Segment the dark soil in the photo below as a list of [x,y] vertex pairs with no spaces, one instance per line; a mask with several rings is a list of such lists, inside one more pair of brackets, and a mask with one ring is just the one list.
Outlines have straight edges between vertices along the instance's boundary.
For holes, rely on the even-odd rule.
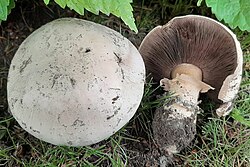
[[169,115],[176,111],[166,110],[164,110],[164,107],[160,107],[162,108],[157,109],[155,113],[152,125],[153,130],[154,134],[154,138],[157,144],[160,148],[162,152],[166,154],[167,153],[171,154],[172,153],[177,153],[179,152],[188,146],[194,138],[196,134],[196,113],[195,113],[190,117],[184,118],[174,117]]

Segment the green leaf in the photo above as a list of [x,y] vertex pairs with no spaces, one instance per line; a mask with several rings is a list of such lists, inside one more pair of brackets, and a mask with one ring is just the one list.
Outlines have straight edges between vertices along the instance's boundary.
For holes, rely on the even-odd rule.
[[206,0],[206,2],[207,6],[212,8],[212,11],[220,21],[223,20],[227,23],[228,23],[231,28],[236,28],[237,26],[243,31],[245,30],[250,31],[250,5],[249,0]]
[[0,140],[5,136],[6,132],[6,130],[2,129],[0,129]]
[[86,0],[82,1],[80,0],[82,6],[86,8],[86,10],[87,10],[97,15],[98,15],[101,8],[100,1],[98,0]]
[[[116,16],[121,18],[130,29],[135,31],[136,33],[138,32],[137,28],[135,24],[135,20],[132,13],[133,9],[131,5],[132,1],[133,0],[55,0],[55,1],[60,7],[65,8],[67,5],[71,10],[75,10],[78,13],[82,15],[84,14],[84,9],[85,9],[97,15],[98,15],[100,10],[104,14],[108,15],[111,13]],[[49,4],[49,0],[44,0],[45,4]]]
[[64,9],[66,7],[67,3],[68,0],[55,0],[55,1],[60,7]]
[[111,0],[104,1],[102,0],[100,3],[102,7],[100,10],[101,12],[107,15],[109,15],[111,10],[110,8],[112,7],[109,5],[111,2]]
[[250,119],[249,118],[247,120],[247,116],[248,118],[250,116],[250,115],[246,116],[243,115],[240,111],[241,110],[236,109],[232,111],[234,112],[231,113],[231,117],[238,121],[239,122],[245,125],[250,126]]
[[47,6],[49,4],[50,0],[44,0],[44,2]]
[[129,0],[129,2],[121,1],[121,4],[118,6],[118,10],[120,14],[121,18],[130,28],[131,29],[135,31],[136,33],[138,32],[137,28],[135,24],[135,20],[133,16],[133,12],[132,14],[133,9],[131,5],[129,4],[133,1],[131,0],[131,1]]
[[[132,0],[111,0],[110,6],[109,6],[111,13],[118,17],[122,17],[120,18],[124,21],[126,25],[128,25],[130,29],[135,31],[136,33],[138,32],[137,28],[135,24],[135,20],[132,13],[133,9],[130,3],[132,3]],[[102,0],[104,1],[106,0]]]
[[14,0],[10,0],[8,7],[8,14],[10,14],[11,10],[15,7],[15,3]]
[[202,5],[201,4],[203,0],[198,0],[197,5],[198,7]]
[[82,0],[68,0],[67,5],[71,10],[73,9],[74,10],[81,15],[84,15],[84,6],[82,6],[82,3],[84,2],[78,2]]
[[0,0],[0,20],[2,20],[6,21],[8,13],[8,7],[10,3],[10,0]]

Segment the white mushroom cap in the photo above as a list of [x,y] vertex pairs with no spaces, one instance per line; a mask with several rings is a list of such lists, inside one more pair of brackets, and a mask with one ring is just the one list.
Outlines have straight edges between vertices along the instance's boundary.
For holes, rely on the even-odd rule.
[[9,105],[11,112],[20,125],[24,129],[36,137],[52,144],[61,145],[81,146],[93,144],[109,137],[125,125],[132,117],[135,113],[140,103],[143,93],[145,74],[145,69],[143,61],[137,49],[132,45],[130,41],[115,31],[101,25],[87,21],[73,18],[63,18],[51,22],[38,29],[34,32],[21,44],[12,61],[10,69],[7,88]]

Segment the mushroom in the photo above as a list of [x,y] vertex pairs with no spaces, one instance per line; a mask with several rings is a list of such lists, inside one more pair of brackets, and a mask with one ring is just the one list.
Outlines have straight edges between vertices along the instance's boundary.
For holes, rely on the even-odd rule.
[[232,110],[232,103],[239,89],[241,79],[243,58],[240,44],[233,33],[227,27],[212,19],[203,16],[191,15],[177,17],[168,22],[166,25],[156,27],[145,37],[140,46],[139,50],[144,60],[147,72],[152,74],[152,77],[162,85],[165,91],[174,92],[172,100],[156,111],[153,123],[154,136],[158,144],[168,152],[173,153],[180,151],[192,141],[196,132],[196,121],[197,113],[201,111],[198,105],[200,101],[198,102],[199,94],[207,92],[207,94],[212,100],[220,105],[216,110],[217,114],[221,116],[227,115]]
[[21,127],[34,136],[45,141],[56,145],[83,146],[96,143],[109,137],[125,125],[132,117],[135,113],[140,103],[143,94],[145,74],[145,69],[143,60],[137,49],[134,47],[130,41],[117,32],[104,26],[92,22],[74,18],[61,18],[46,24],[35,31],[22,42],[11,63],[9,72],[7,88],[9,107],[11,112]]

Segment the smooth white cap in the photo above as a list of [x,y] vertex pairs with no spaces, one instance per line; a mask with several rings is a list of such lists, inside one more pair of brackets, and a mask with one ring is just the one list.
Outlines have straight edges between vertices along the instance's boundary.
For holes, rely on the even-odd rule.
[[57,145],[83,146],[93,144],[109,137],[120,129],[132,118],[140,104],[143,94],[145,75],[145,70],[144,63],[140,54],[130,41],[117,32],[106,27],[92,22],[73,18],[63,18],[51,22],[41,27],[35,31],[21,44],[12,61],[10,68],[7,88],[9,105],[11,112],[22,128],[41,140]]

